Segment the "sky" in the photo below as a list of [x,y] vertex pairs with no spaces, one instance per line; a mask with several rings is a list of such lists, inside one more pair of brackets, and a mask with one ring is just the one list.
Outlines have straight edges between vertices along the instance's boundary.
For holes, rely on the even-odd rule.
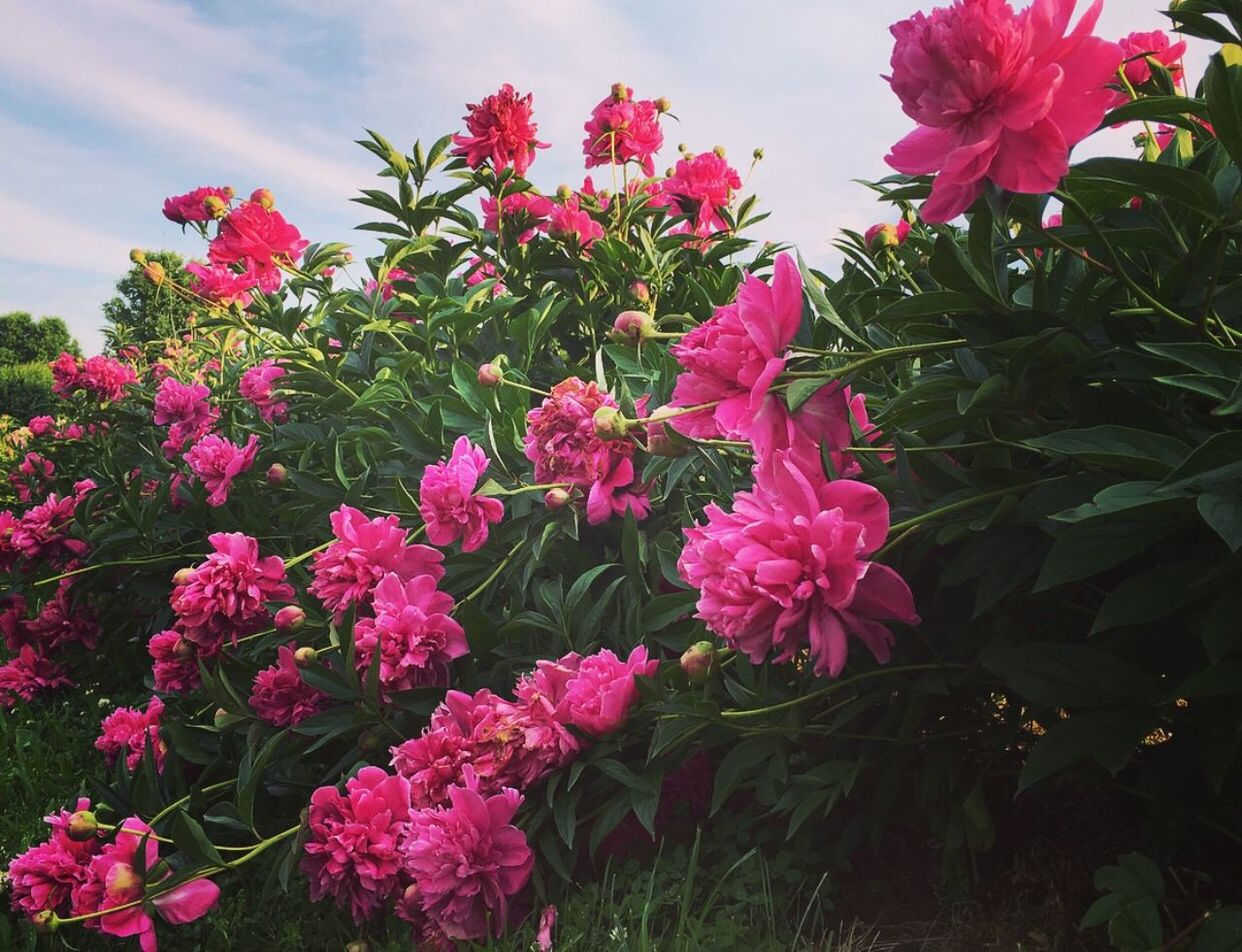
[[[883,177],[887,148],[912,128],[882,77],[891,51],[890,24],[933,5],[932,0],[773,0],[754,5],[704,0],[506,0],[473,0],[469,4],[382,0],[356,4],[330,0],[65,0],[18,5],[6,14],[0,51],[0,313],[17,309],[64,317],[88,354],[102,347],[100,306],[128,266],[131,247],[166,248],[201,258],[204,242],[161,217],[163,198],[203,185],[231,185],[241,194],[269,187],[284,215],[312,241],[350,241],[360,256],[375,252],[373,241],[354,229],[368,211],[348,201],[360,188],[385,186],[373,158],[354,143],[370,127],[403,149],[461,129],[464,109],[506,82],[533,93],[540,138],[553,146],[540,153],[527,176],[544,190],[582,183],[582,122],[615,81],[624,81],[642,98],[669,97],[673,108],[657,170],[673,164],[680,142],[697,152],[720,145],[744,175],[756,146],[766,153],[746,185],[772,215],[752,236],[795,243],[812,263],[832,264],[832,240],[841,228],[861,229],[890,215],[870,191],[851,180]],[[1156,0],[1106,0],[1098,35],[1111,37],[1164,26]],[[1075,153],[1134,154],[1127,131],[1097,135]],[[1194,49],[1187,65],[1197,77],[1207,50]]]

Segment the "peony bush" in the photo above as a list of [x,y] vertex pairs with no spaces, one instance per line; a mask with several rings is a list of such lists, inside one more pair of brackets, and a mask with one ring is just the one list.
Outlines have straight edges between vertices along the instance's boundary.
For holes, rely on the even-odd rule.
[[[383,253],[356,263],[343,243],[310,243],[267,191],[205,186],[167,200],[162,213],[205,239],[184,286],[136,252],[147,278],[195,308],[183,336],[51,364],[58,411],[9,431],[8,509],[0,513],[2,704],[12,708],[79,685],[117,700],[99,723],[99,774],[67,786],[47,840],[8,861],[9,903],[42,931],[82,927],[153,949],[249,878],[335,905],[366,935],[408,935],[434,949],[501,936],[529,921],[549,947],[556,901],[603,867],[627,823],[639,839],[678,838],[726,806],[817,835],[840,860],[900,824],[937,840],[951,877],[995,840],[994,807],[1036,785],[1121,786],[1150,811],[1142,846],[1168,861],[1210,835],[1238,838],[1238,550],[1242,545],[1238,476],[1242,260],[1236,252],[1242,143],[1242,19],[1229,3],[1187,0],[1169,15],[1184,33],[1222,44],[1197,90],[1179,65],[1184,45],[1155,30],[1114,41],[1094,35],[1099,1],[1074,21],[1074,0],[1038,0],[1019,11],[994,0],[960,0],[897,24],[889,83],[915,128],[887,157],[897,174],[874,185],[897,219],[842,236],[843,272],[831,280],[784,247],[744,237],[761,215],[724,150],[688,151],[657,176],[670,105],[618,83],[586,116],[582,185],[540,190],[535,102],[508,84],[467,107],[463,132],[405,151],[368,132],[382,185],[360,194]],[[1211,897],[1169,916],[1207,951],[1239,913]],[[1071,148],[1098,129],[1133,127],[1142,156],[1071,161]],[[1090,910],[1085,926],[1116,922],[1134,904],[1161,898],[1116,893]],[[688,818],[666,808],[685,786],[709,789]],[[1142,915],[1137,949],[1163,943],[1161,916]]]

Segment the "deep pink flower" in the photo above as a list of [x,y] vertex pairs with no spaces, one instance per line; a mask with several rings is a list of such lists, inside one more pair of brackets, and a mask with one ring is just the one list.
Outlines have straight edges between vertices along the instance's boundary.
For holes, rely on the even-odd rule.
[[28,644],[30,640],[26,632],[26,622],[25,615],[28,607],[26,598],[21,593],[11,593],[0,598],[0,634],[10,652],[18,652],[23,645]]
[[887,500],[870,485],[845,479],[827,481],[807,476],[780,452],[759,485],[735,496],[732,513],[710,503],[706,510],[707,523],[686,530],[687,543],[677,563],[682,578],[700,591],[697,617],[757,664],[772,653],[776,662],[788,661],[809,644],[817,674],[838,675],[845,666],[848,634],[861,639],[881,664],[889,658],[893,635],[879,620],[896,619],[910,625],[918,622],[910,590],[893,569],[866,558],[884,543],[889,527]]
[[269,292],[279,285],[280,267],[295,264],[309,243],[294,226],[286,221],[281,213],[258,202],[246,201],[231,211],[220,223],[218,236],[211,241],[208,250],[209,261],[217,265],[240,265],[246,270],[253,270],[262,289]]
[[[1175,82],[1180,82],[1183,72],[1181,61],[1187,47],[1185,40],[1172,44],[1167,34],[1160,30],[1146,32],[1132,32],[1120,40],[1120,46],[1126,61],[1124,68],[1126,79],[1135,87],[1150,81],[1152,74],[1149,57],[1168,69]],[[1130,101],[1128,94],[1121,94],[1120,102]]]
[[896,171],[912,175],[938,173],[920,216],[929,223],[944,222],[967,210],[981,194],[986,180],[1016,193],[1051,192],[1067,171],[1070,149],[1097,128],[1116,95],[1108,86],[1124,58],[1120,46],[1089,35],[1099,16],[1102,0],[1094,2],[1071,33],[1065,34],[1077,0],[1038,0],[1017,14],[1005,0],[958,0],[951,6],[914,16],[891,27],[895,40],[889,83],[918,128],[895,145],[886,160]]
[[[587,168],[612,164],[624,164],[633,160],[649,176],[654,174],[653,156],[663,146],[663,134],[659,124],[660,109],[654,100],[634,100],[632,88],[618,86],[597,104],[584,126],[587,135],[582,144]],[[617,95],[624,88],[624,99]]]
[[309,836],[300,866],[310,881],[310,896],[314,902],[330,896],[340,908],[347,909],[359,925],[402,895],[405,885],[403,858],[400,851],[410,813],[410,785],[403,777],[390,775],[379,767],[367,766],[347,782],[344,796],[336,787],[319,787],[312,796],[307,820]]
[[49,365],[53,376],[52,392],[62,398],[66,398],[79,388],[79,382],[81,374],[81,360],[66,352],[61,352]]
[[11,709],[19,698],[29,703],[40,693],[62,687],[72,687],[74,683],[67,675],[67,670],[62,666],[48,659],[31,645],[22,646],[17,655],[0,666],[0,706]]
[[239,381],[239,393],[242,397],[251,401],[259,410],[261,418],[269,423],[278,422],[286,417],[288,408],[287,402],[277,400],[274,395],[274,384],[286,374],[286,370],[271,359],[266,359],[258,364],[246,370]]
[[457,939],[479,939],[489,934],[500,935],[509,923],[509,899],[525,887],[535,860],[523,833],[510,822],[524,798],[510,787],[488,798],[479,794],[472,770],[466,768],[462,785],[453,785],[448,792],[450,806],[417,811],[411,816],[409,833],[403,845],[405,864],[418,887],[423,911],[447,936]]
[[[99,851],[103,843],[95,838],[76,842],[67,835],[66,829],[71,813],[62,809],[59,814],[43,818],[53,829],[48,840],[35,846],[12,860],[7,871],[11,905],[29,918],[44,910],[65,914],[74,889],[86,880],[90,858]],[[77,801],[77,811],[90,810],[90,800],[82,798]]]
[[129,365],[101,355],[92,356],[85,361],[63,352],[50,365],[53,376],[53,392],[62,397],[67,397],[80,390],[85,391],[102,401],[116,402],[123,396],[127,387],[137,381],[137,375]]
[[397,290],[394,285],[398,282],[407,283],[413,282],[416,276],[398,267],[394,267],[389,270],[382,283],[378,282],[374,279],[369,279],[364,287],[367,293],[379,292],[382,300],[386,302],[393,298]]
[[685,371],[677,379],[669,406],[680,408],[711,404],[715,406],[673,417],[668,422],[678,431],[693,438],[751,439],[755,420],[767,403],[778,399],[769,389],[785,367],[785,352],[800,327],[802,312],[802,284],[799,270],[789,255],[777,257],[771,287],[755,275],[746,275],[733,304],[717,308],[713,316],[673,345],[670,350]]
[[595,736],[602,736],[620,728],[627,720],[630,709],[637,700],[638,693],[634,675],[653,676],[658,668],[658,660],[648,660],[646,646],[638,645],[623,662],[610,650],[606,649],[581,659],[573,676],[567,683],[561,705],[568,722]]
[[226,205],[232,200],[235,191],[230,187],[209,187],[203,186],[195,189],[188,193],[167,198],[164,203],[163,214],[170,221],[183,225],[192,222],[206,222],[214,217],[204,203],[208,197],[216,198]]
[[669,177],[661,181],[659,194],[650,201],[652,205],[669,207],[691,219],[683,230],[704,238],[728,229],[728,224],[719,212],[732,204],[734,190],[742,188],[742,181],[737,171],[723,157],[712,150],[680,159]]
[[312,569],[314,578],[309,589],[339,620],[351,605],[365,603],[380,580],[391,571],[406,582],[418,575],[429,575],[436,581],[443,577],[443,555],[429,546],[406,544],[407,531],[400,527],[399,518],[394,515],[369,519],[359,510],[343,504],[330,518],[335,541],[325,550],[315,555]]
[[185,384],[170,376],[162,380],[155,396],[153,421],[158,426],[169,426],[169,435],[162,445],[166,456],[171,459],[182,450],[186,442],[198,440],[210,430],[220,415],[219,410],[209,402],[210,389],[203,383]]
[[572,242],[577,249],[585,251],[597,240],[604,237],[604,229],[589,213],[581,208],[579,198],[575,193],[559,204],[555,204],[550,214],[547,229],[549,236],[559,241]]
[[31,418],[27,425],[33,436],[40,437],[51,431],[55,428],[55,419],[47,415],[42,415]]
[[536,941],[539,952],[553,952],[553,932],[557,919],[557,906],[549,904],[543,908],[539,920]]
[[255,288],[258,282],[257,274],[251,270],[239,273],[224,265],[205,265],[191,260],[185,266],[185,270],[190,274],[189,289],[206,300],[227,307],[237,304],[242,308],[248,307],[252,301],[251,291]]
[[176,630],[166,630],[153,635],[148,643],[148,652],[153,660],[153,673],[154,687],[158,692],[181,694],[197,689],[202,684],[197,659],[199,655],[198,647]]
[[43,559],[55,564],[71,559],[79,558],[89,552],[89,544],[69,536],[68,531],[81,496],[61,496],[51,492],[43,503],[29,509],[12,529],[10,542],[14,549],[28,560],[33,561]]
[[487,97],[480,104],[467,104],[468,114],[464,117],[469,135],[458,134],[453,136],[454,149],[452,155],[464,156],[470,168],[477,168],[489,160],[497,173],[512,166],[518,176],[524,176],[535,155],[535,149],[549,147],[536,139],[537,126],[532,119],[532,94],[519,95],[511,84],[505,83],[498,92]]
[[327,706],[331,699],[327,694],[304,681],[296,661],[294,646],[279,646],[277,663],[257,673],[249,701],[257,716],[275,727],[294,726]]
[[646,486],[636,476],[632,458],[615,454],[611,460],[612,468],[591,484],[588,493],[586,510],[589,524],[599,526],[615,516],[622,517],[628,512],[632,512],[637,520],[644,520],[650,514],[650,504]]
[[473,494],[489,464],[489,460],[484,451],[463,436],[456,439],[450,459],[426,467],[420,485],[420,513],[426,525],[428,541],[437,546],[445,546],[461,538],[463,551],[472,553],[487,541],[489,525],[501,521],[504,512],[503,503],[498,499]]
[[42,605],[38,615],[25,624],[25,636],[45,654],[52,655],[72,644],[80,644],[87,649],[94,649],[98,643],[101,631],[94,613],[88,605],[73,606],[70,595],[74,579],[70,577],[62,579],[58,584],[55,594]]
[[159,734],[160,719],[164,708],[162,700],[152,695],[145,711],[124,707],[119,707],[101,721],[101,735],[95,740],[95,748],[104,753],[106,765],[110,770],[123,753],[127,768],[131,771],[136,770],[143,760],[144,752],[148,745],[152,748],[157,771],[162,771],[166,747]]
[[872,444],[880,437],[874,425],[869,421],[863,393],[853,394],[849,388],[833,383],[819,390],[795,411],[790,412],[784,402],[773,397],[766,399],[751,424],[749,432],[759,470],[765,471],[772,466],[777,453],[781,452],[805,474],[820,474],[823,469],[823,454],[827,452],[836,477],[852,477],[860,472],[859,463],[845,449],[853,442],[854,426]]
[[[487,280],[497,279],[499,275],[494,261],[487,261],[477,256],[472,256],[466,263],[467,270],[463,280],[467,287],[473,287]],[[491,289],[493,298],[505,294],[507,289],[502,281],[497,280]]]
[[257,540],[241,533],[215,533],[207,538],[214,550],[188,577],[176,585],[170,597],[170,603],[184,637],[212,654],[226,638],[232,641],[255,632],[271,624],[272,616],[265,603],[293,598],[293,589],[285,581],[285,566],[279,555],[259,559]]
[[183,457],[191,470],[200,480],[209,493],[207,500],[209,506],[218,507],[226,503],[234,478],[253,467],[258,448],[258,437],[252,434],[243,448],[216,434],[208,434],[200,439]]
[[566,482],[585,487],[611,472],[614,456],[632,456],[634,446],[627,440],[602,441],[596,433],[593,416],[600,407],[619,408],[617,401],[592,382],[585,383],[576,376],[555,384],[549,397],[527,414],[528,428],[524,438],[525,455],[534,465],[535,481],[539,483]]
[[505,195],[499,204],[493,196],[481,198],[481,206],[485,216],[484,227],[504,238],[522,243],[528,242],[540,231],[545,229],[555,204],[549,199],[532,191]]

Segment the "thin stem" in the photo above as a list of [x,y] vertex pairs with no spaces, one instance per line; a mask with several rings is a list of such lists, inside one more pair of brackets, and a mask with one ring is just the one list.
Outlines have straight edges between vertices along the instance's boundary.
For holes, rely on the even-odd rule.
[[949,669],[966,670],[970,666],[951,663],[932,663],[876,669],[841,681],[836,681],[818,690],[781,703],[757,709],[722,711],[719,716],[727,718],[744,718],[755,717],[794,708],[810,701],[827,695],[860,682],[882,676],[930,670],[942,670]]

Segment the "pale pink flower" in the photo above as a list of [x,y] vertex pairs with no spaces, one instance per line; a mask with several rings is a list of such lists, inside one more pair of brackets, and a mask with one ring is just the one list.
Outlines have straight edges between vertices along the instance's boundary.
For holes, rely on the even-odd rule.
[[167,198],[163,206],[164,217],[175,223],[183,225],[192,222],[206,222],[214,217],[205,204],[205,200],[209,197],[218,199],[226,205],[232,200],[235,191],[230,187],[209,187],[203,186],[195,189],[188,193]]
[[504,509],[501,500],[473,494],[489,464],[489,460],[484,451],[463,436],[456,439],[450,459],[426,467],[420,485],[420,513],[426,526],[428,541],[437,546],[445,546],[460,538],[464,552],[474,552],[486,542],[490,525],[503,519]]
[[623,662],[609,649],[580,659],[573,677],[567,682],[561,708],[568,722],[588,733],[598,737],[612,732],[623,726],[639,694],[634,679],[635,675],[654,676],[658,668],[658,660],[648,659],[646,647],[639,644]]
[[485,98],[480,104],[466,104],[469,112],[464,118],[469,135],[457,134],[453,136],[453,155],[465,157],[470,168],[477,168],[489,160],[497,173],[512,166],[518,176],[524,176],[535,155],[536,149],[547,148],[547,144],[536,140],[537,127],[532,118],[532,94],[519,95],[511,84],[505,83],[498,92]]
[[958,0],[953,5],[894,24],[891,86],[918,128],[896,144],[885,160],[898,171],[910,175],[936,174],[930,198],[922,205],[921,218],[929,223],[946,222],[967,210],[982,193],[986,181],[1019,194],[1052,191],[1067,172],[1070,149],[1096,129],[1116,95],[1108,86],[1124,58],[1120,45],[1091,36],[1103,1],[1094,2],[1070,34],[1065,34],[1077,0],[1037,0],[1017,13],[1005,0]]
[[226,503],[234,478],[253,467],[258,448],[258,437],[252,434],[243,448],[216,434],[209,434],[202,437],[183,457],[191,470],[209,492],[207,500],[209,507],[219,507]]
[[282,421],[287,415],[288,403],[276,399],[274,392],[276,382],[286,374],[286,370],[271,359],[266,359],[246,370],[239,381],[239,394],[257,407],[263,420],[270,423]]
[[539,920],[536,941],[539,952],[553,952],[553,932],[557,919],[557,906],[549,904],[543,908]]
[[293,646],[279,646],[277,663],[258,672],[254,680],[252,692],[249,699],[250,705],[260,719],[276,727],[294,726],[323,709],[330,703],[330,696],[304,681],[297,663]]
[[587,168],[612,164],[624,164],[633,160],[649,176],[654,174],[653,157],[663,145],[663,133],[659,124],[660,109],[654,100],[634,100],[632,88],[624,87],[624,99],[616,95],[621,89],[619,83],[617,88],[596,105],[584,126],[587,135],[582,144]]
[[157,771],[162,771],[166,747],[160,736],[159,730],[164,704],[158,697],[152,696],[145,711],[124,707],[119,707],[101,721],[101,735],[95,740],[95,748],[104,753],[106,766],[111,769],[120,756],[124,755],[127,768],[131,771],[136,770],[143,760],[144,752],[149,745],[152,749]]

